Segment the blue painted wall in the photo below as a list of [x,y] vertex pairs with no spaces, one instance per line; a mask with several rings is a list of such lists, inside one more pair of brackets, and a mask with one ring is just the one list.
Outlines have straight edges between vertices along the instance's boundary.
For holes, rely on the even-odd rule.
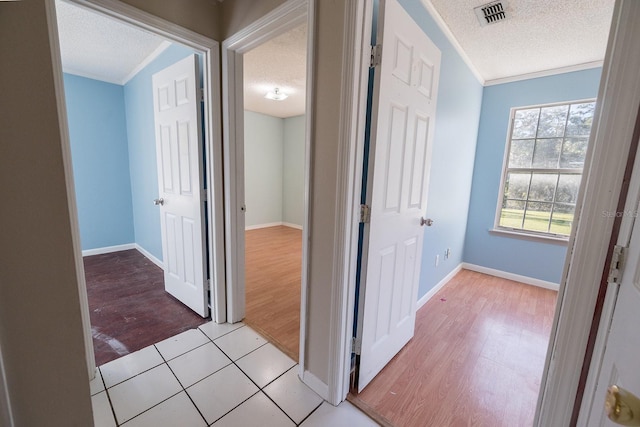
[[[436,119],[436,124],[431,169],[427,215],[435,221],[434,226],[425,229],[425,235],[418,298],[422,297],[462,262],[477,135],[478,124],[480,116],[483,88],[419,0],[400,0],[400,3],[441,51],[442,55]],[[447,260],[443,260],[446,248],[451,248],[451,257]],[[436,254],[440,256],[440,264],[436,268],[435,261]]]
[[283,219],[283,157],[284,119],[250,111],[244,111],[244,133],[245,145],[244,149],[245,163],[245,201],[246,205],[245,222],[245,227],[276,223],[281,223]]
[[81,239],[83,250],[134,243],[134,236],[126,122],[124,111],[124,92],[122,86],[103,82],[64,73],[65,94],[67,110]]
[[158,195],[158,190],[154,123],[153,108],[152,75],[157,72],[193,53],[190,49],[174,44],[142,70],[124,86],[124,101],[126,112],[127,122],[126,126],[129,145],[128,149],[130,164],[131,187],[135,242],[162,261],[162,248],[159,209],[151,203]]
[[501,177],[503,160],[511,108],[530,105],[583,99],[596,97],[601,73],[601,68],[588,70],[492,86],[487,86],[484,90],[471,197],[465,244],[464,261],[470,263],[539,279],[556,283],[560,281],[566,253],[566,244],[550,243],[527,240],[520,238],[489,233],[489,229],[493,228]]

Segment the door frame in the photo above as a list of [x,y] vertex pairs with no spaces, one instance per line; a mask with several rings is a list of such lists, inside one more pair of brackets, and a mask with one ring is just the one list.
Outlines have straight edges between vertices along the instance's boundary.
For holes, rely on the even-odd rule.
[[304,208],[303,226],[300,322],[300,347],[299,353],[301,373],[304,365],[305,354],[307,293],[311,196],[312,192],[311,171],[312,157],[311,150],[312,120],[314,108],[313,71],[315,18],[314,14],[315,0],[289,0],[243,29],[226,39],[222,44],[222,117],[225,124],[223,131],[224,180],[225,184],[225,235],[227,286],[227,319],[229,323],[241,321],[245,317],[244,224],[244,111],[243,88],[243,54],[265,42],[286,32],[306,22],[308,27],[307,46],[305,124]]
[[[207,261],[210,273],[210,284],[212,317],[218,324],[226,321],[225,273],[223,225],[222,161],[219,81],[219,43],[212,39],[116,0],[65,0],[75,5],[97,12],[131,26],[148,31],[168,40],[188,47],[203,55],[204,126],[205,164],[204,179],[207,185],[208,211],[206,217],[209,225],[207,230],[209,257]],[[92,339],[90,317],[80,237],[75,187],[73,174],[61,59],[56,17],[55,0],[46,0],[53,67],[53,71],[62,143],[63,159],[73,242],[87,365],[90,379],[94,379],[96,366]]]
[[[619,13],[622,3],[629,5],[631,0],[617,0],[598,98],[597,119],[595,120],[578,203],[576,224],[570,238],[539,395],[534,425],[540,427],[551,425],[570,425],[573,408],[580,404],[578,385],[582,377],[586,377],[591,360],[588,355],[590,337],[596,337],[598,322],[602,301],[599,294],[603,272],[609,265],[609,243],[613,227],[613,220],[603,220],[602,210],[615,212],[621,191],[624,172],[637,111],[636,94],[640,92],[637,70],[640,66],[640,55],[635,54],[634,43],[640,36],[640,28],[635,28],[629,12]],[[332,293],[332,307],[343,307],[342,311],[331,311],[345,320],[346,325],[333,324],[331,328],[332,348],[344,348],[343,352],[332,350],[329,356],[329,395],[338,398],[329,400],[332,404],[348,393],[354,285],[349,279],[340,290]],[[358,39],[347,34],[345,46],[368,57],[369,41],[366,37]],[[346,250],[357,245],[358,234],[345,232],[346,244],[342,265],[349,266],[353,264],[353,254]],[[352,158],[344,171],[347,180],[362,178],[361,162],[357,161],[358,154]],[[372,11],[368,8],[363,22],[354,13],[346,28],[362,30],[371,25]],[[353,200],[340,199],[338,209],[350,216],[359,202],[356,195]],[[354,93],[351,100],[360,103],[360,109],[366,108],[366,93]],[[357,116],[356,127],[360,133],[364,127],[364,115],[362,110]],[[352,148],[361,151],[362,137],[351,141]],[[367,78],[362,71],[357,87],[361,87]],[[596,348],[594,363],[603,348]],[[576,360],[584,360],[584,373],[582,364],[575,364]],[[632,15],[636,19],[640,19],[639,12]],[[342,345],[334,345],[334,338]],[[616,148],[610,148],[613,140]],[[596,330],[590,330],[594,322]]]

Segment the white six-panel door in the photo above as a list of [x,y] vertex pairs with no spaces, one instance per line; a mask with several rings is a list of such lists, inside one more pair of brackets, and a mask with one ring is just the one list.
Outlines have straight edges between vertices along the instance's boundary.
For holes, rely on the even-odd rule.
[[361,391],[371,380],[413,336],[415,323],[417,296],[424,232],[420,219],[426,215],[427,196],[440,64],[440,52],[413,20],[395,0],[381,2],[380,16],[383,20],[382,61],[375,73],[380,73],[377,112],[373,119],[372,140],[374,157],[370,228],[364,297],[364,310],[358,387]]
[[156,134],[156,149],[159,195],[155,202],[160,209],[165,283],[165,290],[203,317],[208,316],[208,290],[206,278],[203,190],[202,186],[203,160],[199,91],[198,56],[192,55],[153,75],[154,115]]

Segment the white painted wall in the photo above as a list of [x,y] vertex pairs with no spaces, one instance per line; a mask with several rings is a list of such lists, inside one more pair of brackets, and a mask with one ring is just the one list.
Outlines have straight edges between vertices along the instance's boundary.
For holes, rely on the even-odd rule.
[[305,117],[301,116],[283,119],[245,110],[245,202],[246,206],[245,223],[247,228],[256,228],[262,226],[280,224],[302,226],[304,209],[304,131]]

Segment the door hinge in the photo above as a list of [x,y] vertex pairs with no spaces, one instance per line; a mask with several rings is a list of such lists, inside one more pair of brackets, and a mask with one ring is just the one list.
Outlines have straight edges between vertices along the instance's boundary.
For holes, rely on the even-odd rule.
[[351,353],[358,355],[362,354],[361,353],[361,339],[354,337],[352,337],[351,344]]
[[199,88],[199,96],[200,102],[204,102],[204,88]]
[[382,45],[381,44],[377,44],[379,45],[371,46],[370,67],[375,67],[381,64]]
[[370,221],[371,212],[369,206],[365,204],[361,204],[360,207],[359,218],[359,222],[362,223],[369,223]]
[[615,245],[613,249],[609,273],[607,281],[609,283],[621,283],[622,277],[624,271],[626,250],[627,248],[619,245]]

